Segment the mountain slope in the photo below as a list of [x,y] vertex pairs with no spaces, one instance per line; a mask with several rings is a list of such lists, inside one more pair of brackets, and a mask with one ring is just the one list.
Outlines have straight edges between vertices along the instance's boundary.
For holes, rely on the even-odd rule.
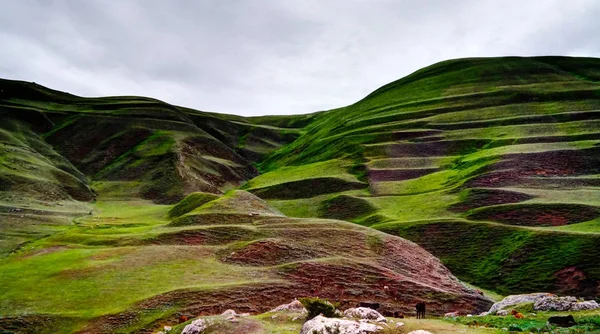
[[[258,178],[279,180],[273,187],[287,189],[286,195],[268,200],[288,215],[332,217],[331,202],[347,203],[343,218],[413,240],[432,252],[460,277],[472,283],[504,293],[528,292],[540,290],[591,296],[599,295],[600,269],[596,266],[600,227],[598,193],[600,126],[600,60],[588,58],[544,57],[525,58],[509,57],[451,60],[433,65],[379,89],[355,104],[322,114],[307,127],[303,135],[262,162],[261,169],[270,171]],[[312,170],[316,164],[345,165],[347,171],[370,185],[362,191],[334,188],[306,197],[304,189],[294,187],[296,180],[281,172],[292,167],[299,173]],[[297,199],[290,199],[294,189],[298,189]],[[531,277],[531,272],[544,273],[538,277]]]
[[[491,302],[453,277],[502,294],[541,291],[555,292],[594,298],[600,294],[600,173],[598,169],[600,134],[600,60],[591,58],[529,57],[456,59],[432,65],[377,90],[352,106],[308,115],[245,117],[202,112],[142,97],[83,98],[20,81],[0,80],[1,149],[0,184],[1,217],[0,302],[0,329],[23,325],[50,331],[149,332],[182,314],[214,313],[235,306],[241,311],[259,312],[293,297],[317,294],[346,303],[377,300],[388,310],[411,311],[416,300],[426,300],[435,313],[461,309],[473,312],[486,308]],[[417,243],[440,259],[441,263],[421,248],[397,235]]]

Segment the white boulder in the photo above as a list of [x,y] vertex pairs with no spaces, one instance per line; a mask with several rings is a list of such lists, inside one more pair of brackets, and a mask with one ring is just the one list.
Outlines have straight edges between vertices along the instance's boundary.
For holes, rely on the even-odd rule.
[[307,313],[307,311],[299,300],[295,300],[288,304],[286,304],[280,305],[275,308],[269,312],[282,312],[286,311],[293,312],[298,312]]
[[507,316],[508,314],[508,310],[500,310],[496,312],[496,315],[499,316]]
[[225,311],[220,315],[223,316],[228,317],[235,316],[238,314],[234,311],[235,310],[229,309]]
[[489,311],[490,314],[494,314],[501,310],[524,303],[534,303],[541,299],[548,297],[555,296],[555,295],[548,293],[530,293],[532,294],[511,295],[506,297],[501,301],[493,304]]
[[423,330],[415,330],[417,331],[412,331],[407,334],[431,334],[433,333]]
[[181,333],[182,334],[200,334],[204,332],[208,327],[209,325],[207,321],[203,319],[198,319],[193,321],[191,322],[193,323],[187,324]]
[[578,302],[572,305],[571,310],[575,311],[584,310],[594,310],[600,308],[600,306],[596,301],[593,300],[589,301]]
[[387,322],[386,318],[378,312],[370,308],[364,307],[359,307],[357,308],[351,308],[344,311],[343,314],[344,317],[352,318],[356,318],[369,320],[373,320],[379,322]]
[[571,306],[577,302],[576,298],[571,296],[563,297],[553,296],[549,296],[544,298],[537,300],[534,305],[534,310],[539,311],[566,311],[571,310]]
[[325,334],[330,333],[333,329],[338,331],[335,333],[344,334],[364,334],[375,333],[383,329],[382,327],[367,323],[368,322],[360,322],[349,320],[331,318],[327,318],[320,315],[304,323],[302,328],[300,334]]

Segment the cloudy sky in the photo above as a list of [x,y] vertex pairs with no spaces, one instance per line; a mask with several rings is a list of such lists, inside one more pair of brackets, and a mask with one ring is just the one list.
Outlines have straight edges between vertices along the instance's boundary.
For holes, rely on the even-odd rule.
[[307,113],[351,104],[382,85],[406,75],[420,68],[445,59],[462,57],[512,55],[568,55],[600,57],[600,1],[593,0],[329,0],[66,0],[0,0],[0,77],[32,81],[56,89],[83,96],[142,95],[201,110],[247,115]]

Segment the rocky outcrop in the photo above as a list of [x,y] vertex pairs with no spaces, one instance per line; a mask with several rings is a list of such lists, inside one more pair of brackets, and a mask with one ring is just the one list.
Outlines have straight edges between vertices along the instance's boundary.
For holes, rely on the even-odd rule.
[[356,318],[376,321],[377,322],[387,322],[386,318],[378,312],[370,308],[364,307],[360,307],[356,308],[351,308],[344,311],[343,314],[344,317],[352,318]]
[[184,330],[180,333],[183,334],[202,334],[210,325],[210,324],[207,320],[203,319],[199,319],[195,320],[191,323],[185,326]]
[[599,309],[600,305],[595,301],[584,301],[582,302],[578,302],[572,305],[571,309],[572,311],[589,310]]
[[306,313],[307,311],[299,300],[295,300],[288,304],[286,304],[280,305],[270,311],[271,312],[297,312]]
[[545,293],[530,293],[532,294],[511,295],[506,297],[501,301],[496,303],[490,308],[489,313],[494,314],[501,310],[520,304],[525,303],[534,303],[543,298],[550,296],[554,296],[553,294]]
[[327,334],[334,330],[340,334],[362,334],[375,333],[383,329],[382,327],[366,322],[361,322],[350,320],[327,318],[322,316],[318,316],[304,323],[300,334]]
[[551,296],[547,296],[536,301],[534,305],[534,310],[539,311],[566,311],[570,310],[573,304],[577,303],[577,298],[568,296],[567,297]]
[[570,296],[558,296],[548,293],[531,293],[533,294],[514,295],[508,296],[501,301],[494,304],[489,311],[489,314],[505,315],[503,311],[509,308],[525,303],[534,303],[533,309],[537,311],[566,311],[591,310],[600,308],[600,305],[595,301],[578,301],[576,297]]

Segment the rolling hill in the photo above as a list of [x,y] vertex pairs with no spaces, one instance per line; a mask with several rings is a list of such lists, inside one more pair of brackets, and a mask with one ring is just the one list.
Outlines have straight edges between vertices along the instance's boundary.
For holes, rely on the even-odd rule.
[[435,314],[457,309],[475,312],[489,307],[491,301],[454,278],[502,294],[545,291],[597,299],[600,293],[600,93],[600,59],[559,57],[453,59],[427,67],[377,90],[351,106],[307,115],[244,117],[193,110],[142,97],[83,98],[22,81],[0,80],[0,314],[0,328],[96,332],[148,332],[181,314],[210,314],[235,306],[239,311],[260,312],[295,297],[318,294],[350,305],[361,300],[379,301],[385,309],[409,312],[416,300],[426,300]]

